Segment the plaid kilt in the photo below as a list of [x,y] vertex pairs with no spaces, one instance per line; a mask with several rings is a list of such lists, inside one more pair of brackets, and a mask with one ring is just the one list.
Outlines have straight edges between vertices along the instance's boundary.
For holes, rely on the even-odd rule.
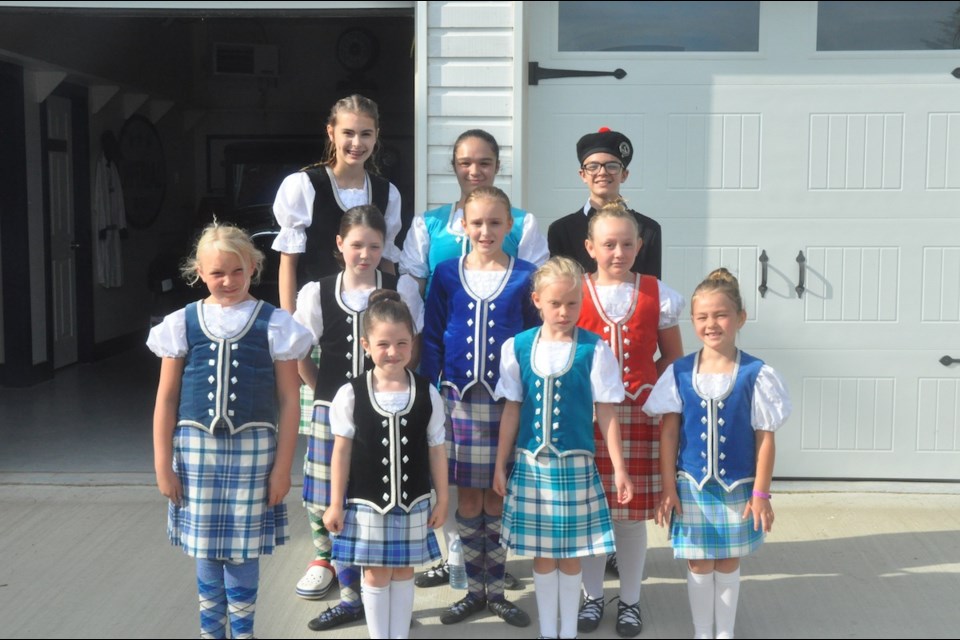
[[695,483],[686,477],[678,475],[677,488],[683,515],[673,515],[670,529],[675,558],[694,559],[720,559],[746,556],[757,550],[764,540],[763,531],[754,531],[753,518],[742,520],[742,514],[752,494],[753,486],[751,482],[739,486],[729,493],[714,480],[708,480],[702,490],[698,490]]
[[324,509],[330,505],[330,465],[335,437],[332,432],[329,416],[331,411],[329,405],[318,405],[314,407],[313,418],[308,438],[308,447],[304,457],[303,472],[304,476],[302,497],[304,506]]
[[272,428],[252,427],[231,435],[227,429],[217,428],[212,435],[201,429],[183,425],[174,431],[174,469],[182,483],[183,495],[180,507],[170,502],[168,513],[168,535],[172,544],[182,546],[188,555],[199,558],[218,559],[249,559],[272,553],[275,545],[280,545],[288,541],[286,508],[284,504],[267,508],[268,482],[276,451],[276,437]]
[[660,499],[662,485],[659,467],[659,456],[660,418],[652,418],[643,412],[641,402],[632,402],[629,398],[615,408],[619,423],[626,469],[634,486],[634,496],[630,503],[623,505],[618,504],[613,468],[607,447],[598,426],[594,424],[596,449],[595,460],[606,494],[612,518],[616,520],[643,521],[653,518]]
[[476,385],[467,390],[462,399],[458,390],[448,385],[442,385],[441,394],[444,399],[448,418],[446,439],[450,483],[457,486],[487,489],[492,487],[497,452],[500,421],[504,402],[494,400],[484,386]]
[[441,557],[439,546],[433,531],[427,525],[431,510],[430,500],[423,500],[413,507],[409,513],[398,507],[385,514],[380,514],[367,505],[351,503],[346,506],[343,531],[337,535],[331,535],[333,542],[332,559],[343,563],[362,566],[405,567],[432,563]]
[[[300,387],[300,413],[299,434],[311,434],[314,411],[314,392],[308,385],[302,384]],[[310,356],[316,366],[319,367],[320,351],[319,346],[313,345]]]
[[553,558],[570,558],[606,554],[614,551],[614,539],[610,514],[593,458],[586,455],[575,454],[559,457],[546,451],[535,458],[528,453],[518,450],[514,467],[508,483],[508,492],[504,502],[501,535],[502,543],[520,555]]

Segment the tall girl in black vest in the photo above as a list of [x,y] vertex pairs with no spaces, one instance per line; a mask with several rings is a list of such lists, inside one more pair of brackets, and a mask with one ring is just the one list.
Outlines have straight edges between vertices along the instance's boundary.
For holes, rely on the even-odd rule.
[[[433,385],[407,368],[413,355],[414,327],[409,310],[396,292],[380,291],[373,293],[362,323],[362,344],[375,367],[339,389],[331,406],[331,421],[336,438],[333,452],[331,486],[331,503],[322,520],[334,535],[333,557],[339,561],[364,566],[363,602],[370,638],[408,638],[414,599],[413,567],[440,558],[439,546],[432,530],[442,526],[447,514],[448,485],[443,401]],[[430,507],[431,481],[437,497],[435,507]]]
[[[361,319],[371,293],[377,289],[397,290],[413,313],[415,330],[422,326],[423,307],[416,280],[406,275],[398,277],[377,270],[383,251],[386,232],[384,217],[374,205],[362,205],[348,210],[342,217],[336,240],[343,268],[337,273],[306,284],[298,295],[295,319],[310,330],[320,351],[319,368],[311,356],[300,361],[299,372],[314,399],[312,420],[304,466],[303,502],[311,522],[322,523],[323,513],[330,503],[330,463],[334,441],[330,418],[331,402],[340,386],[359,377],[372,366],[361,345]],[[336,573],[341,584],[339,604],[323,612],[309,623],[311,629],[323,631],[363,617],[363,609],[359,591],[360,573],[358,567],[338,563],[335,570],[328,556],[315,559],[302,582],[311,582],[310,587]],[[314,538],[318,548],[330,549],[329,537],[314,527]]]
[[[379,116],[377,104],[364,96],[351,95],[333,104],[325,129],[328,137],[323,161],[285,178],[278,191],[274,204],[274,213],[281,230],[272,247],[280,253],[279,292],[281,307],[293,314],[297,292],[307,283],[338,272],[336,238],[341,219],[345,211],[353,206],[375,204],[387,220],[382,266],[386,272],[394,273],[392,261],[399,260],[399,251],[393,243],[401,225],[399,190],[378,174],[376,154],[379,131]],[[321,599],[333,583],[334,573],[312,563],[297,585],[297,594],[308,599]],[[310,521],[314,534],[315,560],[330,561],[329,537],[318,516]],[[309,433],[313,412],[313,393],[305,384],[301,389],[300,433]],[[320,352],[315,348],[312,356],[316,362]]]

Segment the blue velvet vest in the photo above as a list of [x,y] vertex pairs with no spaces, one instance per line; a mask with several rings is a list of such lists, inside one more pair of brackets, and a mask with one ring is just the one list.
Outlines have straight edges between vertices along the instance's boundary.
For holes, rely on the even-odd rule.
[[739,485],[753,480],[756,472],[756,441],[751,419],[754,387],[764,362],[740,350],[734,372],[734,382],[726,394],[714,401],[700,394],[696,386],[699,351],[673,362],[673,370],[683,407],[677,466],[678,472],[690,478],[700,489],[711,477],[728,491]]
[[231,338],[217,338],[208,331],[204,323],[202,302],[191,303],[185,310],[188,349],[181,385],[178,425],[194,426],[212,433],[215,428],[222,425],[232,433],[251,427],[265,426],[276,430],[277,416],[275,372],[268,341],[268,324],[275,307],[260,300],[247,324],[237,335]]
[[442,262],[435,271],[434,286],[428,296],[425,310],[420,373],[433,383],[442,382],[457,388],[461,395],[475,384],[483,384],[492,396],[499,378],[499,363],[503,343],[523,330],[540,324],[540,319],[531,300],[530,279],[537,266],[512,257],[499,289],[486,298],[479,298],[467,287],[461,258]]
[[521,406],[517,447],[536,455],[545,447],[560,456],[571,454],[585,454],[593,456],[595,452],[593,421],[593,397],[590,378],[595,348],[600,336],[583,329],[576,329],[575,346],[571,351],[571,356],[563,370],[555,375],[545,376],[536,370],[533,357],[540,337],[540,328],[533,328],[514,337],[514,347],[524,389],[524,400]]

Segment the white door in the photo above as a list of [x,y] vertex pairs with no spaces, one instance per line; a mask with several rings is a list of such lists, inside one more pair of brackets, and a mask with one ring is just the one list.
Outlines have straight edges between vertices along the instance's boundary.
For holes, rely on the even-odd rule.
[[[957,192],[960,187],[960,82],[949,74],[956,65],[951,52],[817,52],[817,2],[759,3],[759,51],[727,53],[656,51],[559,52],[557,3],[527,3],[529,58],[544,67],[628,72],[622,80],[606,77],[546,79],[526,92],[526,207],[537,214],[542,226],[584,205],[587,194],[577,175],[576,140],[603,125],[627,133],[637,149],[623,193],[630,206],[660,221],[664,235],[664,282],[688,296],[707,271],[724,265],[738,275],[751,319],[740,336],[743,348],[766,360],[786,377],[796,409],[778,436],[777,477],[960,479],[960,365],[945,366],[938,361],[944,355],[960,358],[960,227]],[[682,322],[686,351],[698,347],[688,322]],[[768,258],[765,297],[758,291],[764,282],[760,256]]]
[[52,96],[46,100],[48,131],[48,168],[49,220],[53,322],[54,368],[59,368],[76,362],[78,357],[78,342],[76,296],[75,222],[73,197],[74,191],[73,178],[71,102],[64,98]]

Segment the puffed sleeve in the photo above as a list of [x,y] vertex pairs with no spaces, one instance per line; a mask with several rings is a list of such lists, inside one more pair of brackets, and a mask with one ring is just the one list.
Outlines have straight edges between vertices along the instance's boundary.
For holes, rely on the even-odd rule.
[[337,391],[331,404],[329,417],[331,426],[331,430],[334,435],[353,439],[355,435],[356,429],[353,419],[355,404],[355,396],[353,388],[351,384],[345,384]]
[[384,215],[386,226],[386,235],[383,253],[384,258],[392,262],[398,262],[401,258],[401,253],[399,249],[396,245],[396,238],[400,231],[402,222],[401,215],[401,196],[399,191],[391,182],[389,186],[388,202]]
[[417,214],[413,219],[404,242],[403,250],[399,262],[399,269],[401,273],[406,273],[417,278],[426,279],[430,274],[428,255],[430,240],[422,214]]
[[514,338],[510,338],[502,344],[499,380],[495,389],[494,396],[495,400],[505,399],[522,403],[524,397],[519,365],[516,356],[514,345]]
[[682,413],[682,403],[676,383],[672,363],[666,369],[660,377],[648,397],[642,409],[647,414],[651,416],[658,416],[670,413]]
[[776,371],[767,365],[763,365],[755,383],[751,415],[752,425],[755,430],[776,431],[788,418],[792,411],[792,404],[785,383]]
[[429,388],[432,411],[431,417],[427,427],[427,436],[428,446],[437,446],[445,444],[446,436],[445,423],[446,417],[444,401],[435,387],[431,386]]
[[272,312],[268,325],[268,342],[273,360],[298,360],[304,358],[311,350],[313,343],[313,336],[310,331],[299,323],[286,311],[278,308]]
[[166,316],[161,323],[151,329],[146,343],[149,349],[158,357],[175,358],[182,358],[186,356],[188,351],[188,344],[186,334],[185,309],[180,309]]
[[315,281],[308,283],[302,287],[297,296],[296,307],[293,317],[300,324],[308,329],[313,337],[313,344],[317,344],[324,332],[322,309],[320,298],[320,283]]
[[620,366],[615,355],[607,343],[601,340],[597,342],[594,351],[592,367],[590,377],[594,402],[607,403],[620,403],[624,401],[625,395]]
[[306,234],[305,229],[311,225],[315,195],[315,191],[307,173],[300,172],[287,176],[281,184],[274,202],[273,211],[281,230],[271,246],[274,250],[288,254],[303,253],[306,249]]
[[398,280],[397,286],[397,290],[405,304],[408,306],[414,321],[414,328],[417,333],[423,332],[424,310],[424,303],[419,291],[419,286],[415,280],[407,274],[402,274]]
[[660,307],[660,313],[658,329],[664,329],[678,325],[680,316],[685,308],[685,300],[683,296],[662,282],[658,280]]
[[538,266],[542,266],[550,256],[547,240],[540,231],[536,219],[531,213],[527,212],[524,218],[523,223],[521,239],[518,248],[518,257],[534,264]]

